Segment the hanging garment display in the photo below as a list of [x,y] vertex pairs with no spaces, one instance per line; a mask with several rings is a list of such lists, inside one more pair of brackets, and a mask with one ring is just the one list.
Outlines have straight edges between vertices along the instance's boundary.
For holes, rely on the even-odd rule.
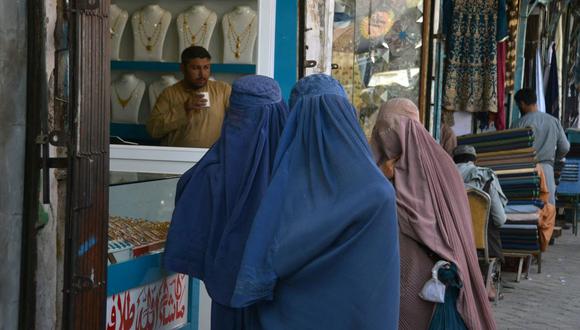
[[506,59],[505,64],[506,68],[505,87],[508,92],[513,92],[514,86],[514,77],[515,73],[517,52],[516,51],[517,47],[516,46],[518,25],[519,19],[519,0],[508,0],[507,3],[508,31],[509,36],[508,36],[506,48],[507,48]]
[[498,43],[497,60],[497,73],[498,85],[497,83],[498,109],[494,122],[496,130],[502,130],[506,129],[505,92],[506,94],[506,59],[507,47],[508,41],[506,40]]
[[547,84],[545,94],[545,100],[546,112],[552,115],[557,118],[559,118],[559,94],[557,60],[555,45],[553,44],[551,48],[552,49],[551,56],[551,62],[549,66],[549,70],[547,80]]
[[580,112],[580,99],[578,96],[578,89],[573,85],[569,85],[567,94],[565,100],[566,104],[565,111],[565,119],[564,126],[566,127],[579,128],[579,122],[578,120]]
[[577,35],[576,38],[577,39],[576,44],[577,42],[576,48],[577,48],[576,52],[575,71],[575,83],[576,87],[580,92],[580,35]]
[[498,8],[505,8],[505,0],[496,1],[478,0],[453,0],[444,2],[444,31],[447,37],[447,59],[445,67],[445,75],[443,105],[445,109],[455,111],[480,112],[497,112],[497,41],[504,39],[507,35],[505,11]]
[[568,35],[568,54],[563,54],[563,58],[567,61],[568,65],[568,72],[562,72],[562,80],[567,80],[569,84],[575,86],[580,92],[580,19],[576,19],[573,23]]
[[505,85],[506,75],[506,65],[507,47],[509,36],[507,16],[507,5],[505,1],[498,4],[498,29],[497,36],[498,40],[497,47],[497,66],[496,64],[497,72],[497,105],[498,103],[497,115],[490,114],[490,120],[493,119],[493,125],[496,130],[504,130],[506,127],[506,112],[505,101],[506,89]]
[[540,48],[538,46],[536,53],[534,65],[535,69],[535,88],[537,99],[537,103],[538,111],[542,112],[546,112],[543,82],[542,64],[540,52]]

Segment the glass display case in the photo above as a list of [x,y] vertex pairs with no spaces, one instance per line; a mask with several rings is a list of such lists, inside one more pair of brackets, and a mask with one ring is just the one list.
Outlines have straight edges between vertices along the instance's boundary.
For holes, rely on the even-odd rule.
[[163,250],[173,210],[176,186],[181,173],[192,166],[203,156],[205,149],[182,148],[161,148],[112,145],[109,193],[109,220],[107,304],[107,329],[209,329],[209,311],[210,301],[200,282],[185,275],[166,271],[162,266]]
[[360,0],[336,0],[334,11],[332,54],[332,75],[340,81],[358,112],[360,121],[365,133],[369,136],[375,121],[379,105],[392,98],[401,97],[409,98],[417,104],[419,103],[419,92],[421,60],[423,9],[423,0],[380,0],[376,1]]
[[174,205],[174,197],[178,176],[169,174],[134,173],[124,172],[110,172],[109,205],[109,251],[108,255],[109,265],[127,261],[137,257],[162,252]]

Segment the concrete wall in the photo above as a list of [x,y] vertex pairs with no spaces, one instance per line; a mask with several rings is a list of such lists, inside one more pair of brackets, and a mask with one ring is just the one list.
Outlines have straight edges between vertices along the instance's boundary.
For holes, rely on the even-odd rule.
[[[56,329],[58,320],[62,314],[61,307],[62,295],[58,289],[58,269],[62,270],[57,260],[57,234],[58,224],[57,220],[60,214],[56,211],[59,209],[58,185],[52,169],[50,175],[50,204],[41,206],[48,215],[48,223],[37,234],[37,250],[36,305],[36,329]],[[46,42],[45,46],[46,54],[46,81],[48,88],[49,130],[54,130],[61,127],[55,127],[57,122],[61,122],[62,118],[55,118],[54,111],[54,82],[52,78],[55,65],[55,44],[54,33],[57,16],[56,0],[44,0],[46,14],[44,23],[46,27]],[[57,157],[55,148],[51,146],[51,157]]]
[[0,172],[2,176],[0,187],[0,222],[2,226],[0,233],[0,249],[1,253],[0,262],[0,329],[17,329],[18,323],[18,316],[21,251],[23,191],[25,136],[26,98],[26,0],[12,0],[0,2]]

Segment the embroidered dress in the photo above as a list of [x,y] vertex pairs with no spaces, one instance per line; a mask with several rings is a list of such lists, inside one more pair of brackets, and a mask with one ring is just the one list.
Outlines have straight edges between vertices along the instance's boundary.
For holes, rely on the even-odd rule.
[[450,0],[444,2],[445,32],[447,36],[447,58],[445,74],[445,86],[443,104],[445,110],[475,112],[497,112],[497,41],[505,38],[507,34],[505,10],[499,12],[498,8],[505,8],[505,0]]
[[506,82],[506,59],[507,49],[506,47],[508,42],[507,40],[498,43],[497,65],[498,85],[497,83],[498,110],[494,122],[496,130],[502,130],[506,129],[506,117],[505,104]]
[[508,0],[507,3],[508,29],[508,35],[509,33],[506,49],[507,47],[506,70],[505,87],[508,92],[513,92],[514,86],[514,78],[516,65],[517,47],[516,40],[517,42],[517,34],[519,18],[519,0]]

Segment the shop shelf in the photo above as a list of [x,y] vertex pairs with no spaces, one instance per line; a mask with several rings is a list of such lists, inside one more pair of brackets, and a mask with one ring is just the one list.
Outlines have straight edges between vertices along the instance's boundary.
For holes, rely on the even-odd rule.
[[[158,62],[136,61],[111,61],[111,70],[134,71],[163,72],[180,72],[180,63],[174,62]],[[256,71],[256,65],[250,64],[226,64],[216,63],[211,65],[212,73],[229,73],[250,74],[254,74]]]
[[144,124],[130,124],[110,123],[110,137],[119,137],[126,141],[133,142],[140,144],[149,145],[158,145],[159,141],[151,137],[148,133]]

